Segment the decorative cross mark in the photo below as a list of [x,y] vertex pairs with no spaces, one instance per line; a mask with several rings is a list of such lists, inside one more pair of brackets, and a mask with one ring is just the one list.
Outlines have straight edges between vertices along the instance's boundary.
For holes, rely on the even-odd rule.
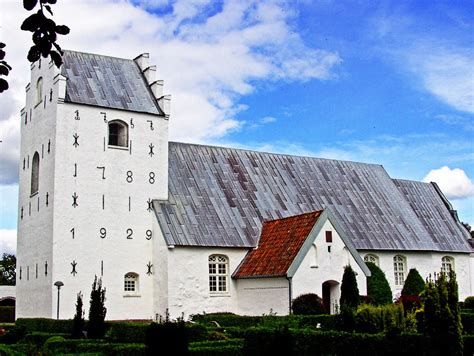
[[150,212],[151,212],[153,208],[152,204],[152,200],[149,198],[147,202],[148,204],[147,211]]
[[73,136],[74,140],[73,146],[77,148],[79,145],[78,141],[79,135],[78,136],[76,132]]
[[79,110],[76,110],[75,112],[76,116],[75,114],[75,120],[80,120]]
[[47,191],[46,196],[46,205],[48,208],[49,202],[49,194]]
[[73,274],[74,277],[77,273],[76,268],[77,264],[75,260],[73,260],[72,264],[71,262],[72,269],[71,274]]
[[146,121],[150,123],[150,130],[153,131],[154,129],[153,125],[153,121],[152,120],[148,120]]
[[133,122],[133,118],[131,118],[130,121],[130,127],[133,129],[135,126]]
[[154,150],[154,146],[151,142],[149,146],[150,150],[149,155],[152,157],[154,155],[153,148]]
[[102,179],[106,179],[105,176],[105,166],[100,166],[102,167],[97,167],[97,169],[102,169]]
[[149,276],[153,274],[152,269],[153,266],[150,261],[147,265],[148,271],[145,273]]
[[78,196],[75,191],[73,195],[72,194],[73,201],[72,205],[75,209],[78,205],[77,200],[78,198]]
[[48,264],[46,260],[45,262],[45,266],[44,264],[45,270],[45,276],[49,275],[48,274]]
[[103,116],[104,123],[107,123],[106,113],[104,112],[100,112],[101,116],[102,114]]

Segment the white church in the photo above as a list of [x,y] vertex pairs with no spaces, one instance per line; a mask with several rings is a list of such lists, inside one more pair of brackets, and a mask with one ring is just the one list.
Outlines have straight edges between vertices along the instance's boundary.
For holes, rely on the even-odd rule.
[[[26,89],[26,106],[21,112],[21,146],[17,266],[17,317],[73,317],[77,292],[83,292],[86,308],[94,276],[101,277],[106,290],[107,319],[155,319],[168,311],[172,317],[197,313],[224,311],[247,315],[260,315],[272,311],[282,315],[290,313],[291,300],[304,293],[315,293],[322,297],[328,312],[337,312],[343,267],[350,264],[356,272],[360,294],[366,294],[367,261],[376,263],[385,273],[395,296],[400,293],[410,268],[416,267],[424,278],[436,271],[453,269],[457,272],[461,300],[474,293],[474,259],[469,234],[460,223],[455,212],[436,184],[394,179],[380,165],[305,157],[173,142],[169,142],[170,96],[163,95],[163,81],[155,79],[156,67],[149,64],[148,53],[131,60],[65,50],[62,69],[43,59],[31,65],[31,80]],[[56,283],[61,282],[59,311]]]

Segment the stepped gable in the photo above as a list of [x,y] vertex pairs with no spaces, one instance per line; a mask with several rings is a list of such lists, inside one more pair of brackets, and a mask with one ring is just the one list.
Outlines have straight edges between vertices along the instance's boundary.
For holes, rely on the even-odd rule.
[[168,245],[187,246],[256,247],[259,238],[263,221],[277,219],[330,208],[347,236],[358,250],[394,250],[472,252],[462,233],[443,235],[447,226],[456,229],[450,222],[440,221],[428,228],[415,212],[405,194],[389,176],[381,165],[267,153],[229,148],[169,142],[169,200],[153,202],[155,213]]
[[137,64],[132,60],[87,53],[64,50],[63,63],[60,73],[67,78],[65,102],[84,104],[108,108],[120,109],[153,114],[162,115],[160,110],[146,80]]

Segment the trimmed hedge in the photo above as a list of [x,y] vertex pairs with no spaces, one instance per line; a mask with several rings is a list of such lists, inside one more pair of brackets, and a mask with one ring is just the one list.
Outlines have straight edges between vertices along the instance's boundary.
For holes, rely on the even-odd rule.
[[37,332],[33,332],[28,334],[21,340],[21,344],[22,343],[32,344],[38,347],[42,347],[49,338],[56,337],[68,338],[70,337],[70,333],[51,333]]
[[55,341],[48,343],[47,347],[45,351],[54,354],[71,354],[94,353],[98,353],[108,355],[128,355],[132,354],[138,356],[145,355],[145,345],[141,344],[110,343],[101,340],[66,340],[62,341]]
[[72,331],[72,320],[59,320],[43,318],[20,318],[16,320],[16,325],[24,327],[29,332],[33,332],[60,333],[70,334]]
[[189,354],[196,355],[230,355],[232,356],[243,355],[244,339],[232,339],[232,340],[207,342],[199,342],[193,343],[189,345]]
[[474,334],[474,313],[461,313],[460,315],[463,328],[463,333],[466,334]]
[[134,343],[145,343],[145,333],[150,323],[142,323],[120,322],[114,322],[112,323],[108,323],[109,327],[105,337],[113,342]]

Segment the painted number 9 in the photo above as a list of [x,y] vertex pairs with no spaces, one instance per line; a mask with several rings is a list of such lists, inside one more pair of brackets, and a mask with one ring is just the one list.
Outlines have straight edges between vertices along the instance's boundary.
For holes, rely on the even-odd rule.
[[151,230],[147,230],[146,233],[146,238],[147,240],[151,240],[152,236],[152,232]]
[[100,228],[100,236],[103,240],[106,236],[106,229],[104,228]]

